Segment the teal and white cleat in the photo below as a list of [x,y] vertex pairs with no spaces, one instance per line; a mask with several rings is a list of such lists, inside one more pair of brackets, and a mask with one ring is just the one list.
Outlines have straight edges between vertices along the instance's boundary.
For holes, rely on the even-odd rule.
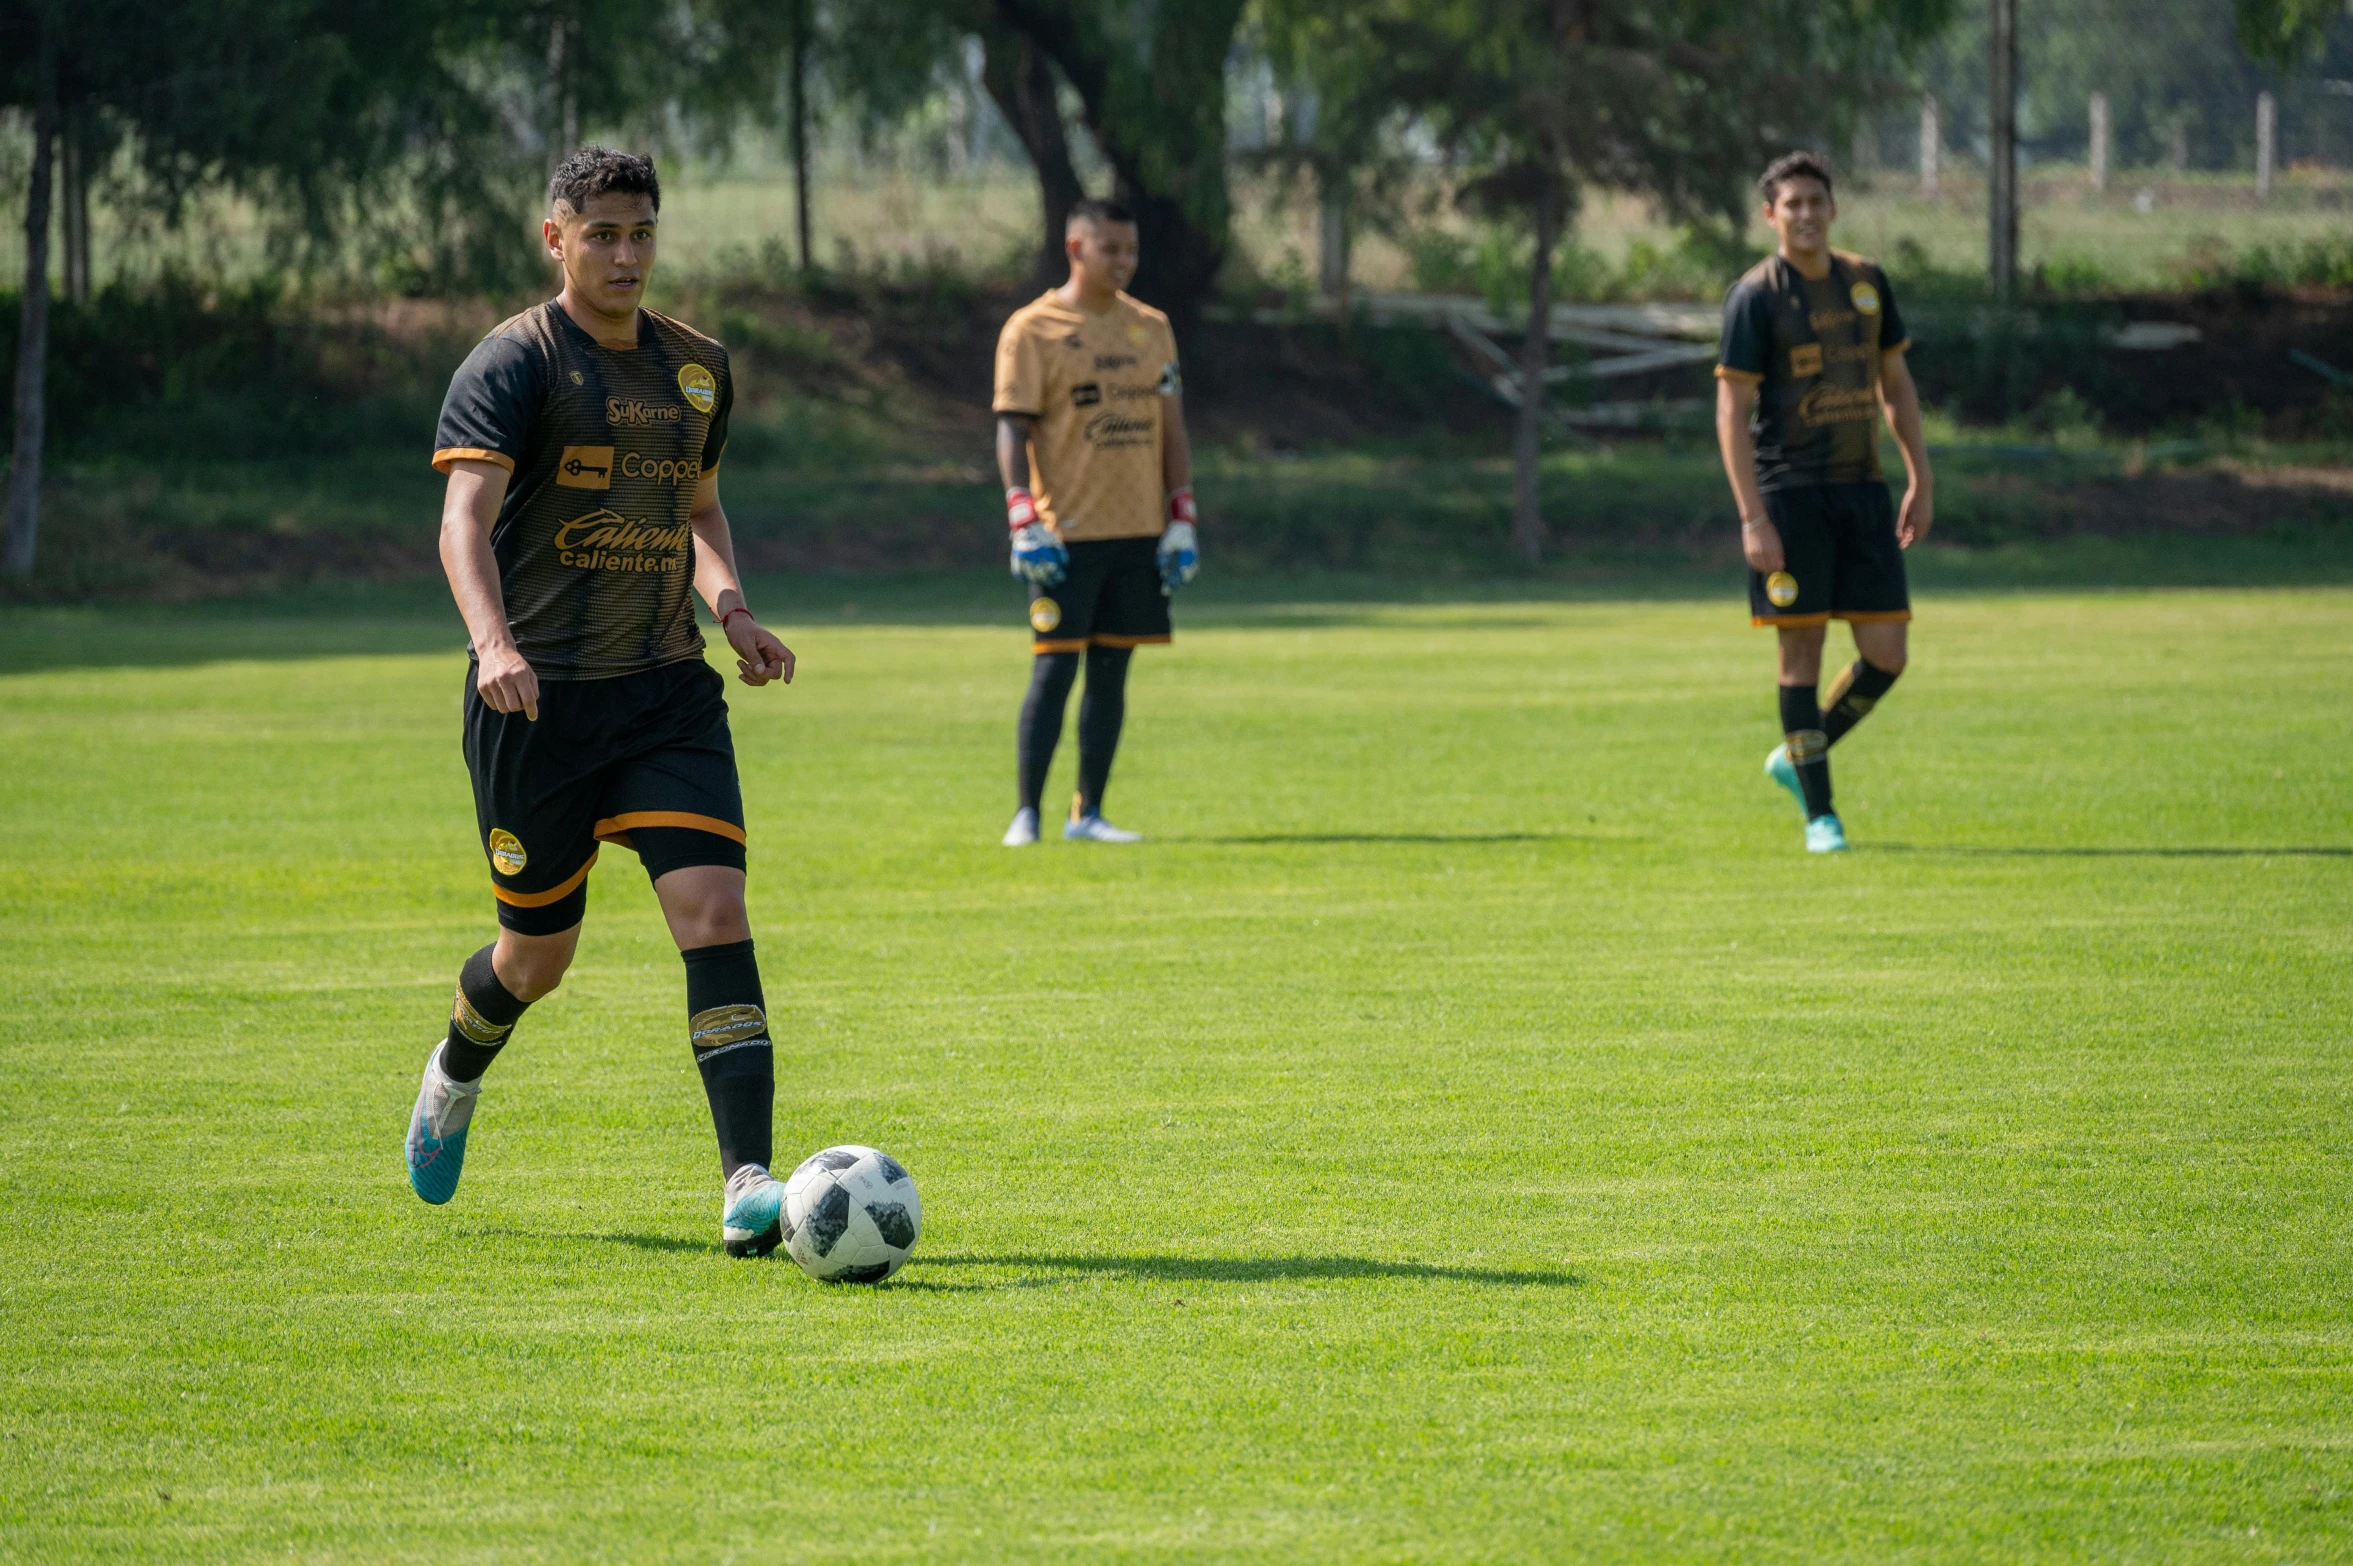
[[1841,821],[1835,814],[1826,814],[1809,821],[1806,826],[1805,839],[1807,852],[1814,854],[1844,853],[1848,848]]
[[1003,846],[1014,847],[1034,845],[1039,839],[1039,812],[1034,808],[1025,806],[1018,810],[1001,841]]
[[436,1046],[426,1065],[406,1139],[406,1157],[410,1182],[417,1195],[428,1204],[441,1205],[452,1200],[462,1172],[470,1121],[481,1091],[481,1080],[461,1084],[450,1079],[440,1067],[444,1043]]
[[1109,823],[1097,812],[1072,817],[1064,826],[1063,833],[1066,840],[1105,843],[1135,843],[1143,841],[1142,834],[1118,828]]
[[1766,759],[1764,766],[1765,776],[1790,794],[1802,810],[1805,806],[1803,789],[1794,766],[1788,755],[1786,743],[1775,747]]
[[723,1244],[728,1254],[737,1257],[761,1257],[776,1249],[783,1241],[782,1222],[786,1187],[761,1166],[748,1164],[739,1167],[727,1182],[723,1208]]

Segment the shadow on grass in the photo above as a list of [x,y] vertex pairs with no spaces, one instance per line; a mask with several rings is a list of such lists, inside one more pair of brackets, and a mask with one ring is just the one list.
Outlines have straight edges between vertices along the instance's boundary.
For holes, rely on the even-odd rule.
[[1492,833],[1284,833],[1191,837],[1161,836],[1161,843],[1233,846],[1387,844],[1441,845],[1452,844],[1488,844],[1580,841],[1606,841],[1586,834],[1523,832],[1500,832]]
[[1422,1279],[1469,1282],[1510,1287],[1575,1287],[1584,1281],[1576,1275],[1555,1269],[1490,1269],[1389,1261],[1353,1256],[1201,1257],[1126,1255],[1009,1253],[996,1254],[952,1254],[918,1257],[918,1264],[928,1267],[989,1267],[1029,1271],[1101,1274],[1156,1281],[1222,1283],[1316,1280],[1383,1279]]
[[1957,857],[2222,859],[2288,857],[2323,858],[2353,858],[2353,846],[2153,846],[2149,847],[1950,845],[1878,843],[1857,845],[1860,852],[1953,856]]

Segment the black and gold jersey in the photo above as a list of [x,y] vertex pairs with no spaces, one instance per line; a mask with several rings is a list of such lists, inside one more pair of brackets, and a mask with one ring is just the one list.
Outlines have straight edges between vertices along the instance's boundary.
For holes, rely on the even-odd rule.
[[1768,257],[1738,280],[1727,297],[1717,376],[1760,386],[1752,426],[1761,489],[1877,481],[1882,477],[1878,455],[1879,387],[1882,354],[1910,346],[1892,290],[1881,268],[1859,256],[1833,251],[1828,275],[1810,280],[1779,253]]
[[704,644],[691,607],[694,554],[689,518],[698,481],[719,465],[733,399],[728,356],[718,342],[650,309],[639,311],[637,345],[623,350],[599,343],[552,300],[503,322],[478,344],[452,379],[440,416],[433,462],[438,471],[466,458],[497,463],[512,475],[491,538],[509,622],[518,649],[542,678],[601,680],[700,655]]

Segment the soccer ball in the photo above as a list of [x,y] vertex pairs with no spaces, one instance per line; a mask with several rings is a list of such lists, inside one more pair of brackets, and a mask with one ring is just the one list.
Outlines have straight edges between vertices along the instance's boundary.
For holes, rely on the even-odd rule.
[[907,1261],[920,1233],[920,1203],[913,1179],[895,1159],[875,1149],[853,1144],[827,1148],[798,1165],[786,1183],[782,1228],[788,1253],[810,1276],[827,1282],[880,1283],[895,1274]]

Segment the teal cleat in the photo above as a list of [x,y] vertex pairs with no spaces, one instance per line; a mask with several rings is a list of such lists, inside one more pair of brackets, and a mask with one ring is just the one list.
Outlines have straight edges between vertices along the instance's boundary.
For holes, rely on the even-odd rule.
[[1784,743],[1775,747],[1766,759],[1764,769],[1766,776],[1785,790],[1796,800],[1801,810],[1805,808],[1803,789]]
[[440,1065],[444,1040],[428,1059],[407,1136],[406,1155],[410,1183],[418,1196],[428,1204],[441,1205],[452,1200],[461,1175],[471,1117],[481,1090],[480,1080],[458,1084],[445,1075]]
[[723,1209],[723,1245],[729,1255],[737,1257],[758,1257],[767,1255],[782,1243],[785,1185],[759,1165],[741,1165],[727,1183]]
[[1834,814],[1826,814],[1808,821],[1805,836],[1807,852],[1814,854],[1840,853],[1849,850],[1840,819]]

